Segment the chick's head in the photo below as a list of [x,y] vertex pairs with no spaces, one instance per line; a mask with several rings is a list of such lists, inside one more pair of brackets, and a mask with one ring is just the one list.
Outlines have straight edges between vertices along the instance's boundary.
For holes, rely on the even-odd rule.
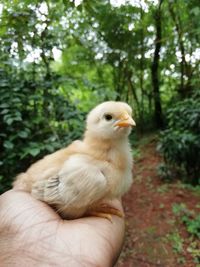
[[126,103],[122,102],[109,101],[107,102],[101,103],[101,104],[97,106],[88,114],[87,121],[87,132],[94,136],[103,138],[108,139],[113,139],[126,137],[130,134],[131,130],[132,127],[136,125],[134,120],[132,118],[132,110],[130,106]]

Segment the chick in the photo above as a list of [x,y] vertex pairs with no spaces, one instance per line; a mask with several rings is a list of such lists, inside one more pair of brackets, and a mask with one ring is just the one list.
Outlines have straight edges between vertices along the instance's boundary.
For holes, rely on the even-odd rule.
[[122,216],[119,211],[104,204],[106,201],[121,197],[129,188],[132,182],[132,161],[131,150],[128,139],[132,126],[136,126],[132,116],[132,110],[130,106],[123,102],[108,101],[101,104],[94,108],[87,116],[86,130],[82,141],[77,140],[67,147],[45,157],[34,164],[24,173],[17,176],[14,185],[15,188],[29,192],[37,199],[45,202],[54,207],[59,214],[64,218],[73,219],[81,217],[85,215],[93,215],[110,219],[111,214]]

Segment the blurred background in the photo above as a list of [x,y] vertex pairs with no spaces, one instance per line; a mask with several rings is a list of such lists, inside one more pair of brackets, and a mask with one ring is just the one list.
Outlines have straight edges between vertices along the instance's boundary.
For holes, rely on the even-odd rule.
[[[0,194],[10,188],[13,177],[41,157],[58,149],[81,137],[84,131],[84,121],[89,110],[102,101],[111,100],[127,101],[132,107],[137,126],[131,136],[131,140],[135,162],[135,186],[125,198],[127,221],[129,229],[125,247],[119,262],[120,266],[178,266],[199,266],[200,258],[199,246],[197,240],[200,236],[199,194],[200,174],[200,13],[200,0],[103,0],[99,1],[79,0],[70,1],[64,0],[48,0],[44,1],[30,0],[5,0],[0,3],[0,169]],[[150,236],[155,244],[158,225],[152,225],[151,218],[155,218],[155,212],[159,217],[157,221],[169,225],[166,218],[161,219],[164,209],[167,213],[172,226],[179,221],[179,230],[160,232],[161,243],[166,245],[162,252],[157,247],[142,254],[134,237],[144,238],[143,247],[154,247],[144,243]],[[153,208],[148,218],[144,218],[144,208]],[[138,225],[131,225],[135,211],[138,215]],[[146,204],[142,203],[141,190],[146,198]],[[146,222],[142,231],[141,222]],[[130,232],[134,229],[138,229],[137,233]],[[133,247],[137,252],[135,256]],[[163,263],[159,257],[164,258]]]

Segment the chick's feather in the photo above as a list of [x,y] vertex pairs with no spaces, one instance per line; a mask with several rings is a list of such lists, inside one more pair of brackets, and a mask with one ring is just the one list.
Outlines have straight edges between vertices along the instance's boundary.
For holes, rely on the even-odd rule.
[[[29,192],[36,198],[45,202],[51,205],[65,218],[77,218],[82,216],[89,210],[99,205],[102,201],[122,196],[129,188],[132,182],[132,163],[131,150],[128,141],[128,135],[130,132],[130,127],[126,128],[115,128],[116,121],[119,121],[122,116],[120,114],[125,112],[131,116],[131,109],[127,104],[120,102],[105,102],[98,106],[90,112],[87,123],[87,127],[83,141],[76,141],[67,147],[45,157],[34,164],[25,173],[18,175],[14,184],[15,187]],[[106,122],[104,114],[112,114],[113,121]]]

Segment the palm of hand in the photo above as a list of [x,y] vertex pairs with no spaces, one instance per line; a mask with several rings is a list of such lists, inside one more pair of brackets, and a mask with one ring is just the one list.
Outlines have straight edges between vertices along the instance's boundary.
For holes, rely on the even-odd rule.
[[[124,219],[113,216],[112,223],[106,219],[93,217],[87,217],[71,221],[63,220],[47,205],[31,197],[31,195],[24,192],[16,191],[11,190],[4,194],[0,198],[0,260],[3,266],[33,266],[88,266],[113,266],[119,254],[122,245],[124,233]],[[116,200],[111,205],[122,210],[120,202]]]

